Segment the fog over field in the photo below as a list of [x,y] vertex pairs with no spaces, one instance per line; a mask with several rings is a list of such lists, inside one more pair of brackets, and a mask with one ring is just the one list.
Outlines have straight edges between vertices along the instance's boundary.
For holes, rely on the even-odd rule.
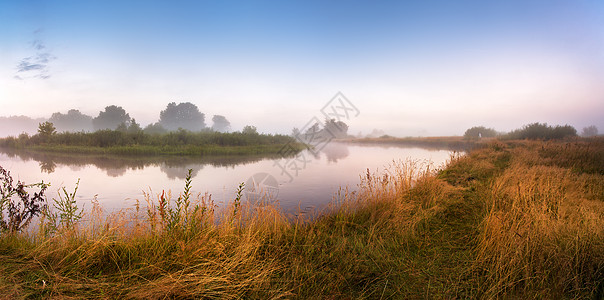
[[1,1],[0,10],[0,136],[34,133],[39,122],[47,120],[55,113],[67,114],[71,109],[93,118],[110,105],[121,107],[143,127],[157,122],[169,103],[193,103],[204,114],[206,125],[212,126],[212,116],[225,116],[234,132],[248,125],[256,126],[259,132],[289,134],[294,127],[302,128],[314,118],[324,120],[330,101],[339,91],[356,108],[354,117],[347,119],[351,135],[384,134],[399,136],[428,136],[461,135],[470,127],[481,125],[501,131],[509,131],[534,122],[575,126],[578,130],[591,125],[604,129],[604,3],[597,1],[507,1],[495,4],[485,1],[387,2],[351,1],[221,1],[217,2],[199,1],[170,2],[160,1],[104,1],[96,3],[85,1]]

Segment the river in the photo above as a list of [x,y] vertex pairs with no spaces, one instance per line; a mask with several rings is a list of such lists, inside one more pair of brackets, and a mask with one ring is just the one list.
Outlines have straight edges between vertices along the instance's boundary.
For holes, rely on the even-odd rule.
[[190,157],[131,157],[36,153],[0,149],[0,166],[10,171],[15,181],[20,180],[28,184],[43,181],[52,183],[47,193],[48,199],[56,198],[60,188],[65,187],[68,192],[73,192],[76,183],[80,178],[79,188],[76,195],[77,202],[85,208],[91,207],[91,200],[96,198],[103,208],[109,211],[133,206],[137,199],[145,203],[143,192],[150,193],[156,200],[159,193],[171,191],[174,199],[183,190],[188,169],[192,169],[192,191],[194,196],[208,193],[219,207],[235,199],[238,184],[245,181],[244,200],[256,201],[259,197],[277,202],[285,210],[321,208],[330,202],[339,188],[355,189],[360,181],[359,177],[369,169],[373,172],[383,170],[394,161],[409,159],[430,162],[436,167],[442,166],[449,158],[453,151],[378,145],[355,145],[332,142],[320,151],[305,150],[293,158],[279,159],[275,157],[254,155],[246,156],[225,156],[196,158]]

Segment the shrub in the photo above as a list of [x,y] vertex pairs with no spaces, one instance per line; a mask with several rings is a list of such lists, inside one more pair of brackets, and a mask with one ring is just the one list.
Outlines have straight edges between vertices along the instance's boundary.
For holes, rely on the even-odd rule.
[[497,133],[494,129],[490,128],[487,128],[483,126],[476,126],[469,129],[464,133],[464,137],[467,138],[496,137]]
[[585,127],[583,128],[582,133],[581,135],[584,137],[588,137],[597,136],[598,134],[598,130],[596,126],[594,125],[590,125],[592,126]]
[[71,229],[82,217],[83,213],[83,209],[79,209],[76,203],[75,197],[79,184],[79,178],[78,180],[73,193],[68,193],[64,186],[62,189],[64,196],[59,193],[58,195],[59,199],[53,198],[53,205],[56,211],[52,212],[47,205],[42,211],[43,217],[47,220],[44,224],[46,233],[53,233],[61,229]]
[[[49,185],[43,182],[27,185],[18,180],[16,187],[13,186],[13,180],[9,172],[0,166],[0,231],[16,232],[27,226],[31,222],[32,218],[40,214],[45,207],[46,200],[44,193]],[[26,190],[28,188],[33,188],[35,187],[41,188],[39,192],[33,194],[32,198]],[[7,219],[5,219],[5,211],[7,215]]]
[[568,137],[572,137],[577,136],[577,132],[575,128],[569,125],[562,126],[558,125],[554,127],[548,126],[547,123],[534,123],[526,125],[521,129],[517,129],[509,133],[506,137],[509,139],[540,139],[544,140],[557,139],[562,139]]

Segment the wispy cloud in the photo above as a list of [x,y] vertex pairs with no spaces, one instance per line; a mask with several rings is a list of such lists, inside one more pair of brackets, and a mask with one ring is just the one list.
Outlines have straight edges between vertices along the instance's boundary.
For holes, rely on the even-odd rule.
[[[35,51],[34,55],[22,59],[16,66],[17,74],[13,77],[18,80],[23,80],[31,78],[44,79],[51,78],[49,66],[52,61],[56,59],[56,58],[47,48],[41,39],[36,39],[31,44],[31,48]],[[38,30],[33,34],[37,34],[40,31]]]

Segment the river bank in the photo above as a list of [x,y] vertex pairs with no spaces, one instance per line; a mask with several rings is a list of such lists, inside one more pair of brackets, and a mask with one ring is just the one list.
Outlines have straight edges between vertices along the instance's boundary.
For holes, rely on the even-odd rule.
[[141,131],[129,132],[114,130],[103,130],[92,132],[67,132],[47,134],[38,134],[31,136],[24,134],[14,137],[0,138],[0,148],[55,153],[69,153],[103,155],[128,155],[132,156],[147,155],[181,156],[232,155],[265,154],[277,154],[281,152],[301,151],[307,147],[288,136],[267,134],[234,132],[230,133],[224,133],[211,131],[197,132],[192,132],[184,130],[162,134],[148,134]]

